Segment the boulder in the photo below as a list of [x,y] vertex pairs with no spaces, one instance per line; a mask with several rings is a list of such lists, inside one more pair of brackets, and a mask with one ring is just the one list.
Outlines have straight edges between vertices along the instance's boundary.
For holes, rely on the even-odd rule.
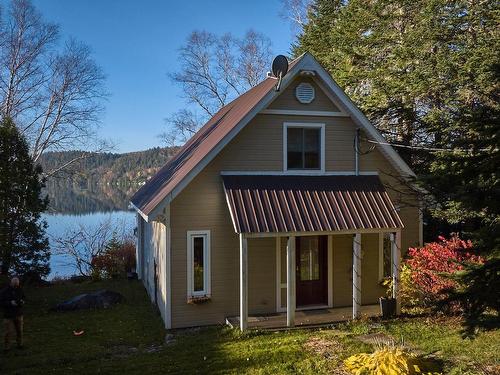
[[58,311],[68,311],[88,309],[105,309],[110,307],[115,304],[122,302],[125,298],[119,293],[107,290],[100,290],[93,292],[79,295],[72,298],[57,305],[53,310]]

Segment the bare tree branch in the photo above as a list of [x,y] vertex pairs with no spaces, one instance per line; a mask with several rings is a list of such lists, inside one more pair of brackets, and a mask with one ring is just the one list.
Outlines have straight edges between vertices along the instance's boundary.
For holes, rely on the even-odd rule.
[[50,150],[74,149],[83,148],[89,151],[89,145],[95,145],[98,149],[103,146],[97,135],[100,116],[103,110],[103,102],[107,95],[104,89],[105,76],[93,60],[89,47],[74,40],[68,40],[60,49],[57,43],[59,39],[58,26],[45,21],[29,0],[11,0],[9,13],[0,21],[0,115],[12,117],[30,144],[33,161],[37,161],[43,152]]
[[290,22],[292,29],[296,32],[300,32],[308,20],[308,15],[311,6],[313,2],[312,0],[282,0],[282,9],[279,15],[284,19]]
[[66,231],[63,236],[51,238],[54,245],[55,253],[66,257],[70,259],[70,264],[83,276],[91,276],[93,269],[92,260],[96,257],[102,255],[107,249],[107,245],[113,237],[122,242],[132,239],[132,232],[130,227],[125,225],[125,222],[120,220],[114,221],[108,218],[94,226],[86,226],[80,223],[76,229],[71,229]]
[[[193,105],[195,109],[184,109],[177,112],[166,119],[168,130],[159,136],[168,146],[184,142],[198,130],[202,123],[215,114],[218,110],[243,92],[256,85],[263,80],[272,57],[271,42],[267,37],[250,29],[243,38],[239,39],[228,33],[220,37],[205,31],[194,31],[188,38],[185,45],[180,49],[181,70],[170,75],[172,81],[181,87],[188,104]],[[202,114],[198,114],[196,109],[200,110]]]

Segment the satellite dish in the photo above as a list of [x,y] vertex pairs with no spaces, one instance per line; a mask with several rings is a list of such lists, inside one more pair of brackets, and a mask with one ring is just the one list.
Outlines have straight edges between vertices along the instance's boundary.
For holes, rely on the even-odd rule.
[[276,91],[279,91],[280,89],[282,78],[287,74],[288,70],[288,61],[286,57],[282,55],[279,55],[274,58],[272,65],[272,70],[273,74],[278,80],[276,87]]

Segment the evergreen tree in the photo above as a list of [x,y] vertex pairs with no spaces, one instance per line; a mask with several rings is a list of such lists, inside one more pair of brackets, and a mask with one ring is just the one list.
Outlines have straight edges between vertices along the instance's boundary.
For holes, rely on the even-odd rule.
[[[499,208],[499,181],[498,176],[500,127],[498,122],[500,49],[499,20],[500,5],[497,1],[399,0],[355,0],[347,1],[316,0],[312,5],[308,21],[293,48],[296,54],[308,51],[314,54],[370,119],[391,142],[415,147],[396,149],[419,176],[421,181],[439,204],[434,209],[434,215],[471,232],[487,227],[486,236],[480,235],[482,248],[491,253],[498,238]],[[449,150],[439,152],[428,149]]]
[[[432,211],[433,216],[455,226],[473,238],[475,246],[488,258],[484,266],[466,269],[461,276],[465,286],[450,297],[463,304],[472,321],[488,307],[495,308],[483,294],[476,294],[477,290],[491,290],[491,285],[498,285],[500,240],[500,126],[499,122],[500,20],[500,2],[492,0],[479,1],[463,0],[349,0],[314,0],[308,19],[294,47],[295,55],[307,51],[314,54],[389,141],[411,147],[396,149],[418,175],[420,181],[430,193],[436,204]],[[487,273],[491,278],[478,277]]]
[[45,231],[47,225],[40,217],[42,212],[46,209],[48,202],[47,198],[41,198],[41,191],[43,184],[41,177],[41,168],[33,164],[26,141],[19,132],[11,119],[5,117],[0,124],[0,272],[3,276],[12,273],[24,275],[30,272],[45,277],[49,272],[49,246]]

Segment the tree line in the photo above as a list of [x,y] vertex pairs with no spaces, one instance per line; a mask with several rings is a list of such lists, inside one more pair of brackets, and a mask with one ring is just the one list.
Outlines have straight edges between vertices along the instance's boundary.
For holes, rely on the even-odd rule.
[[156,147],[143,151],[125,153],[104,153],[80,151],[71,151],[49,152],[44,153],[40,159],[40,165],[45,170],[51,170],[65,163],[69,160],[79,159],[63,170],[58,173],[51,179],[51,183],[65,183],[69,182],[76,187],[85,189],[95,184],[108,185],[134,185],[136,186],[145,182],[163,166],[177,151],[177,147]]

